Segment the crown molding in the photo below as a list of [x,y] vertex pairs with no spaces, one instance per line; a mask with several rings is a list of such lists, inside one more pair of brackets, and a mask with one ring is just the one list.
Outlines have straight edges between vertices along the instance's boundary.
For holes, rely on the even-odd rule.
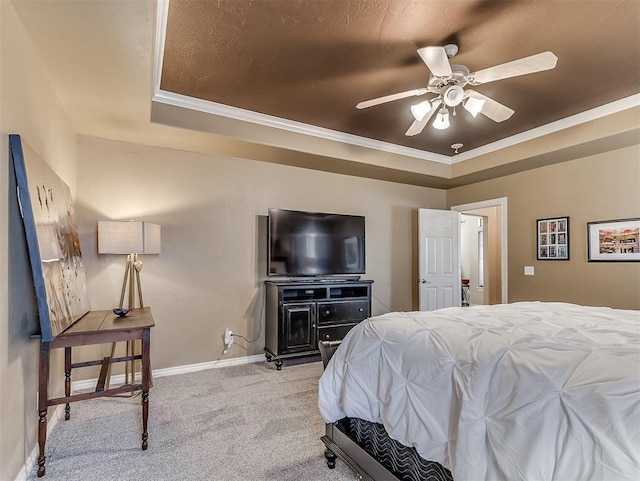
[[157,90],[151,101],[164,104],[228,118],[249,123],[319,138],[332,141],[419,159],[447,164],[451,164],[451,157],[431,152],[419,150],[381,141],[298,122],[252,111],[161,90]]
[[509,147],[550,134],[604,117],[629,109],[640,106],[640,94],[636,94],[631,96],[585,111],[515,135],[483,146],[466,152],[454,155],[451,160],[451,164],[453,164]]
[[465,152],[448,156],[349,134],[234,107],[161,90],[157,90],[151,101],[250,123],[357,146],[429,161],[442,163],[450,165],[513,146],[528,141],[632,108],[640,106],[640,93],[635,95],[565,118]]
[[153,81],[152,92],[157,92],[160,90],[161,76],[163,65],[163,59],[166,36],[167,18],[168,16],[169,0],[157,0],[156,19],[154,42],[154,48],[153,55],[154,59],[152,81]]

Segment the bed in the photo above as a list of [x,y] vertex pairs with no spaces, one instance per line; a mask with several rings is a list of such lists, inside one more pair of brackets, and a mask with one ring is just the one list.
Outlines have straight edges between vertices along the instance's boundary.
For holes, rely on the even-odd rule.
[[640,480],[640,312],[562,303],[521,302],[491,306],[457,307],[428,312],[395,312],[367,319],[351,330],[329,361],[319,383],[319,409],[327,425],[323,439],[330,468],[338,455],[366,479],[396,479],[440,481],[514,480]]

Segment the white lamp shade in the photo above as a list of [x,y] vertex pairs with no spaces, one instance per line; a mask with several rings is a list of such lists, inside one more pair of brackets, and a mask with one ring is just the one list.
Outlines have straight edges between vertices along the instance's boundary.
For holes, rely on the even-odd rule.
[[437,129],[442,130],[447,128],[450,126],[449,115],[449,111],[444,107],[439,110],[439,111],[433,123],[433,127]]
[[480,99],[473,97],[469,97],[463,105],[465,109],[471,113],[474,118],[480,113],[485,103],[485,99]]
[[426,100],[411,106],[411,111],[414,117],[418,122],[422,121],[425,116],[431,109],[431,104]]
[[142,221],[98,221],[98,253],[103,254],[159,254],[161,243],[161,229],[160,225]]

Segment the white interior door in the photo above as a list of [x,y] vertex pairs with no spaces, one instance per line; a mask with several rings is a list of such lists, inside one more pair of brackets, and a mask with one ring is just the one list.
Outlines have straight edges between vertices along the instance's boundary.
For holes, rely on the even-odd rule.
[[456,211],[449,211],[429,209],[419,209],[419,252],[418,256],[419,266],[419,310],[427,311],[461,305],[460,241],[460,213]]

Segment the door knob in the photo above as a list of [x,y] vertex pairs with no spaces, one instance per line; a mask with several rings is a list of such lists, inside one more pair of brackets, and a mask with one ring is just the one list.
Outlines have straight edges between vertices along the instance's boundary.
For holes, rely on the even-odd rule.
[[431,281],[429,281],[425,279],[420,279],[420,283],[425,284],[431,284]]

